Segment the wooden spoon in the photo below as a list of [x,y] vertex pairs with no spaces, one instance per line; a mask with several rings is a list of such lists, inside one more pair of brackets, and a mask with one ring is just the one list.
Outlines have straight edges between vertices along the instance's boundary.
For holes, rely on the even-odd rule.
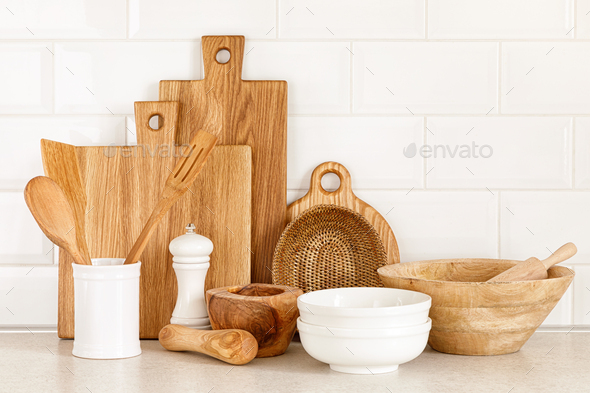
[[211,331],[203,330],[198,330],[179,325],[170,324],[161,329],[159,336],[159,342],[166,349],[172,351],[195,351],[218,359],[231,364],[240,365],[246,364],[256,357],[258,350],[258,345],[257,341],[252,334],[244,330],[232,329]]
[[46,236],[54,243],[68,252],[73,258],[76,263],[80,264],[91,265],[91,261],[89,257],[83,255],[78,247],[76,239],[75,220],[73,211],[67,200],[66,196],[57,184],[50,178],[43,176],[39,176],[30,180],[25,189],[25,200],[28,207],[39,226]]
[[548,276],[547,269],[554,265],[570,258],[576,254],[577,250],[576,246],[572,243],[567,243],[554,252],[550,257],[542,261],[534,257],[530,258],[525,261],[520,263],[488,280],[487,282],[524,281],[546,279]]
[[134,244],[125,261],[124,264],[136,263],[147,244],[157,225],[172,206],[188,189],[188,188],[194,181],[201,170],[214,147],[217,141],[216,137],[204,131],[198,131],[191,140],[188,156],[184,156],[179,160],[166,181],[161,197],[144,227],[140,235]]

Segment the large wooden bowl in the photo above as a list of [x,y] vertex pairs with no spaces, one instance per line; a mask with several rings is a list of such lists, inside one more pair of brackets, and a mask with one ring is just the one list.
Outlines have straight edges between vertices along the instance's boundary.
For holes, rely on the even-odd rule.
[[548,270],[549,278],[544,280],[490,283],[484,282],[514,265],[520,261],[491,259],[446,259],[413,262],[383,266],[378,271],[381,279],[386,287],[405,289],[426,293],[432,297],[432,306],[430,312],[432,327],[428,343],[435,350],[446,353],[466,355],[494,355],[512,353],[519,350],[545,319],[558,302],[573,280],[574,272],[564,267],[555,266]]

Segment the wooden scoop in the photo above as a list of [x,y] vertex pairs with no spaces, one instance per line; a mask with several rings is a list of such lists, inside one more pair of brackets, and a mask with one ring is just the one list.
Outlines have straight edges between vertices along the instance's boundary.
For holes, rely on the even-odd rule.
[[179,160],[166,181],[161,197],[144,227],[140,235],[134,244],[125,261],[124,264],[136,263],[147,244],[157,225],[172,206],[188,189],[188,188],[194,181],[201,170],[214,147],[217,141],[216,137],[204,131],[198,131],[191,140],[188,155],[183,157]]
[[567,243],[554,252],[550,257],[542,261],[534,257],[530,258],[525,261],[520,263],[492,278],[487,281],[488,282],[526,281],[531,280],[537,280],[546,279],[548,276],[547,269],[554,265],[570,258],[576,254],[577,250],[576,246],[572,243]]
[[68,252],[73,258],[76,263],[81,264],[91,265],[90,258],[82,253],[78,247],[76,239],[75,220],[73,211],[64,193],[56,183],[50,178],[43,176],[39,176],[30,180],[25,189],[25,200],[28,207],[39,226],[46,236],[54,243]]
[[172,351],[195,351],[218,359],[231,364],[238,365],[246,364],[256,357],[258,350],[258,345],[257,341],[252,334],[246,331],[237,329],[218,330],[214,331],[192,329],[184,326],[171,324],[163,327],[159,334],[159,342],[166,349]]

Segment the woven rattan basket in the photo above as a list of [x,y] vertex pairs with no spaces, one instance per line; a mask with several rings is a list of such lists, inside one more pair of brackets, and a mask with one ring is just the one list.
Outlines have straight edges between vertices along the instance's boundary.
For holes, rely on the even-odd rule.
[[377,273],[378,268],[387,264],[387,256],[380,235],[364,216],[350,209],[335,205],[315,205],[301,214],[286,227],[276,247],[273,260],[273,283],[301,288],[304,292],[341,287],[381,287],[382,283]]

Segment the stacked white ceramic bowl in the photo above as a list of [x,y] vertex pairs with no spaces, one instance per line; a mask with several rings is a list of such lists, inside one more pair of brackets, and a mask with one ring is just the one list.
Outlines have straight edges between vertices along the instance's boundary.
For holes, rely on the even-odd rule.
[[308,354],[321,362],[328,363],[333,370],[346,373],[359,374],[377,374],[390,372],[396,370],[399,364],[408,362],[419,356],[426,347],[431,325],[428,315],[431,304],[431,296],[418,292],[389,288],[366,288],[341,288],[324,290],[307,293],[297,298],[300,315],[298,326],[301,342]]

